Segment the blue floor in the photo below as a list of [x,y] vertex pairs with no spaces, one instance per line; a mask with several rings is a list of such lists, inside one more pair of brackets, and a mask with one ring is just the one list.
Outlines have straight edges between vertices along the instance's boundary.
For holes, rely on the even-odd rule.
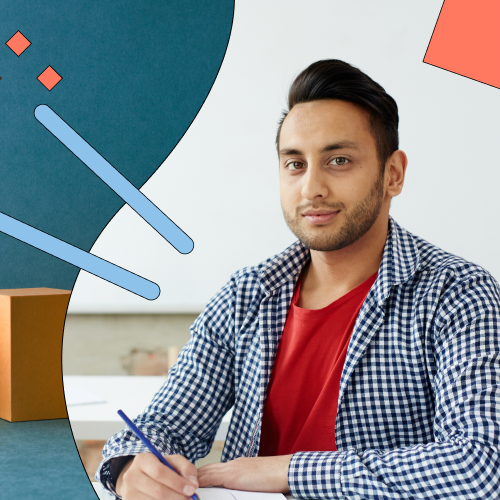
[[0,498],[12,500],[96,500],[97,497],[81,463],[67,419],[48,420],[13,423],[0,419]]

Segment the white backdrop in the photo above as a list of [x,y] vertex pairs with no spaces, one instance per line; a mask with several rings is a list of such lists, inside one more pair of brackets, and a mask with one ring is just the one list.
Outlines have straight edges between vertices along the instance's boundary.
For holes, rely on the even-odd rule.
[[199,312],[236,269],[256,263],[284,249],[295,239],[284,223],[279,202],[277,158],[274,143],[278,119],[285,105],[288,86],[299,72],[315,60],[336,57],[357,66],[385,88],[398,102],[400,117],[400,147],[408,154],[409,162],[404,192],[392,202],[392,215],[402,226],[444,249],[478,263],[500,279],[500,260],[496,257],[499,240],[496,214],[500,213],[498,145],[500,90],[423,63],[424,55],[442,5],[442,0],[307,0],[236,0],[233,28],[225,60],[205,105],[176,149],[143,188],[143,192],[192,237],[196,246],[191,254],[182,256],[127,206],[107,225],[91,252],[158,283],[163,293],[152,303],[82,271],[72,294],[69,312]]

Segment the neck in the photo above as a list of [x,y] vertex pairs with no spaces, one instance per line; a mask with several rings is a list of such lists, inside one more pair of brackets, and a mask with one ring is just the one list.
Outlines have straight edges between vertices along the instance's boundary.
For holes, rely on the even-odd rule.
[[311,250],[311,260],[305,271],[303,282],[307,282],[308,288],[314,288],[318,290],[327,289],[336,291],[336,295],[340,296],[352,290],[378,271],[381,262],[388,231],[388,215],[384,217],[379,217],[369,231],[361,238],[353,244],[339,250],[324,252]]

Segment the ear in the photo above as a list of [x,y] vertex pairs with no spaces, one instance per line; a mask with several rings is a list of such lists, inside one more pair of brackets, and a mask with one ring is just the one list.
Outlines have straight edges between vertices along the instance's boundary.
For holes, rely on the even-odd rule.
[[403,187],[408,160],[406,154],[401,150],[395,150],[387,161],[385,166],[386,186],[386,192],[389,196],[394,197],[400,194],[403,188]]

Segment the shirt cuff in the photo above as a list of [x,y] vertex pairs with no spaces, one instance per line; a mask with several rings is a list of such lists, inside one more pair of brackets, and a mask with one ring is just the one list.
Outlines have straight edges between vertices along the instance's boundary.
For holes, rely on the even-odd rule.
[[346,457],[346,452],[298,452],[293,455],[288,468],[288,485],[291,493],[295,498],[308,499],[323,499],[327,500],[336,499],[345,499],[342,494],[341,473],[343,463]]

